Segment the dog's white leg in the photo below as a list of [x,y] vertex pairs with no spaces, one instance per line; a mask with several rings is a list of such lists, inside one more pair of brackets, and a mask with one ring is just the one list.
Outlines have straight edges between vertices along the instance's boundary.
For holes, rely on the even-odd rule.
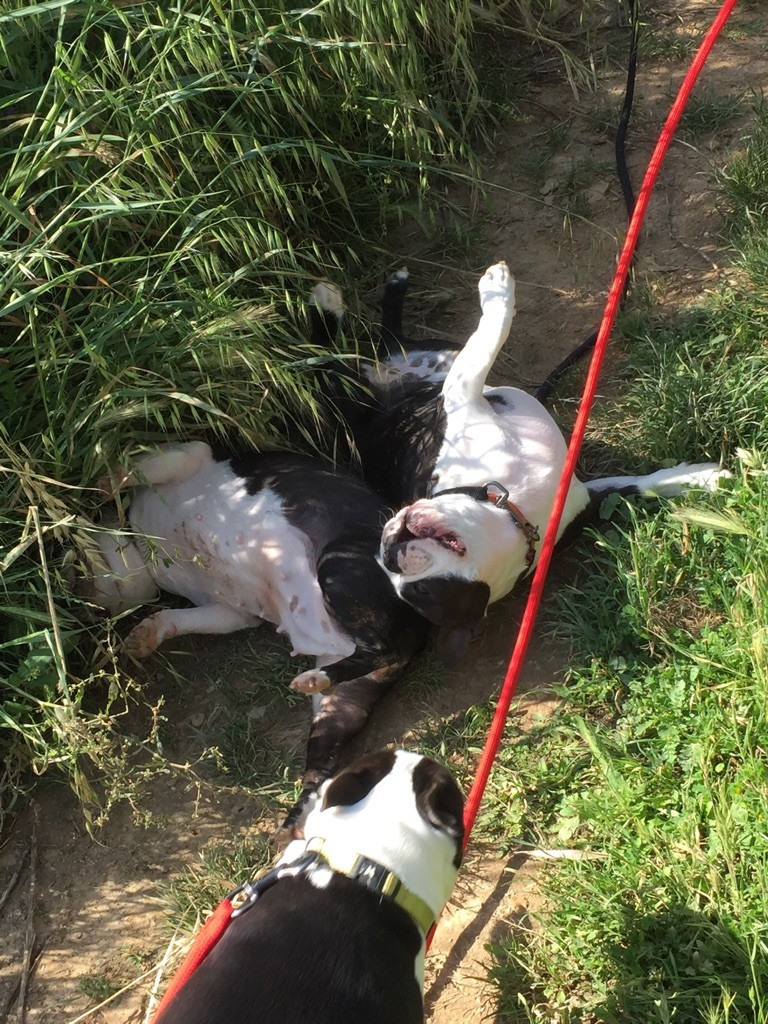
[[330,348],[335,340],[341,321],[345,312],[342,293],[338,287],[330,282],[320,281],[312,289],[310,293],[310,343],[319,347],[326,349]]
[[592,496],[614,492],[626,494],[637,493],[649,496],[672,497],[680,494],[691,488],[699,488],[710,491],[716,490],[720,480],[731,478],[732,474],[715,463],[693,464],[682,463],[675,467],[659,470],[653,473],[637,477],[625,476],[609,477],[587,482],[586,486]]
[[127,652],[137,658],[144,658],[154,651],[165,640],[172,637],[195,633],[210,634],[225,634],[259,624],[252,614],[247,614],[223,605],[212,604],[204,606],[184,609],[166,609],[149,616],[140,622],[127,636],[123,645]]
[[446,377],[442,390],[446,412],[480,399],[487,376],[508,335],[515,312],[515,279],[503,261],[488,269],[481,279],[478,286],[482,315],[477,328],[457,355]]
[[160,485],[168,483],[178,483],[190,478],[213,459],[209,444],[201,441],[174,443],[163,446],[156,451],[142,456],[136,460],[131,470],[115,466],[110,473],[99,481],[99,489],[110,495],[121,489],[141,485]]

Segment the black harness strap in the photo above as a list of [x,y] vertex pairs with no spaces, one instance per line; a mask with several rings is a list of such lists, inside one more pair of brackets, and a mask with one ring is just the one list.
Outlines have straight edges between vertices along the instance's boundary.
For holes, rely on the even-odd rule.
[[281,863],[272,869],[261,872],[252,880],[243,884],[228,895],[228,901],[235,904],[231,916],[233,920],[253,907],[264,892],[284,878],[301,876],[309,877],[316,871],[326,869],[345,876],[379,897],[389,899],[406,912],[426,935],[434,923],[435,914],[424,900],[406,887],[402,881],[393,871],[370,858],[356,853],[344,855],[327,849],[325,840],[317,837],[308,842],[306,851],[295,862]]

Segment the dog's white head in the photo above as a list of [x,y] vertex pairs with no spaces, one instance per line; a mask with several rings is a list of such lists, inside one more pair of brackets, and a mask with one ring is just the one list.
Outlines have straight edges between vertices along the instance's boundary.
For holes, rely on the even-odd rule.
[[282,859],[288,861],[311,840],[324,839],[330,848],[342,848],[371,859],[396,874],[407,887],[429,906],[436,919],[450,896],[461,860],[463,833],[463,795],[449,771],[428,757],[400,750],[386,750],[358,759],[321,786],[304,823],[303,840],[290,844]]
[[399,595],[439,628],[438,649],[446,665],[456,664],[464,654],[468,643],[485,616],[488,604],[507,593],[526,568],[527,541],[506,510],[460,493],[419,500],[403,509],[386,523],[382,535],[380,558]]

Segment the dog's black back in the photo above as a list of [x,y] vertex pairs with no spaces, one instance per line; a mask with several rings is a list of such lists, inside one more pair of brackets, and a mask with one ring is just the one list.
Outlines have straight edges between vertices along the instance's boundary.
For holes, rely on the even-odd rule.
[[393,389],[387,396],[387,400],[364,421],[354,425],[354,436],[366,481],[396,509],[430,493],[436,460],[445,434],[445,417],[439,385],[428,383],[413,383]]
[[[285,878],[264,893],[253,908],[232,922],[222,939],[177,994],[157,1024],[423,1024],[422,995],[413,970],[421,940],[417,928],[403,910],[342,876],[334,875],[327,889],[319,889],[305,878]],[[313,950],[310,963],[302,958],[302,947]]]

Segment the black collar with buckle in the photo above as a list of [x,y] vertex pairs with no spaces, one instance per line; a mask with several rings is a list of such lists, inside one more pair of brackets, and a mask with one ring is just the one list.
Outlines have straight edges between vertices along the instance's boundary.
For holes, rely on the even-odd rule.
[[471,497],[479,501],[487,501],[499,508],[505,509],[511,517],[516,527],[521,530],[525,537],[528,545],[525,560],[527,570],[531,567],[536,555],[536,549],[535,544],[540,540],[539,529],[527,519],[519,507],[509,499],[509,492],[503,485],[496,481],[491,481],[483,485],[449,488],[433,493],[430,497],[437,497],[445,494],[460,493]]
[[369,858],[337,846],[319,837],[308,840],[303,854],[294,861],[283,863],[258,875],[251,881],[243,884],[227,896],[230,902],[236,901],[231,917],[238,917],[252,907],[264,891],[283,878],[300,876],[311,876],[316,870],[325,869],[345,876],[377,895],[391,900],[407,913],[424,935],[428,934],[435,920],[435,914],[425,901],[406,887],[400,878],[386,867]]

